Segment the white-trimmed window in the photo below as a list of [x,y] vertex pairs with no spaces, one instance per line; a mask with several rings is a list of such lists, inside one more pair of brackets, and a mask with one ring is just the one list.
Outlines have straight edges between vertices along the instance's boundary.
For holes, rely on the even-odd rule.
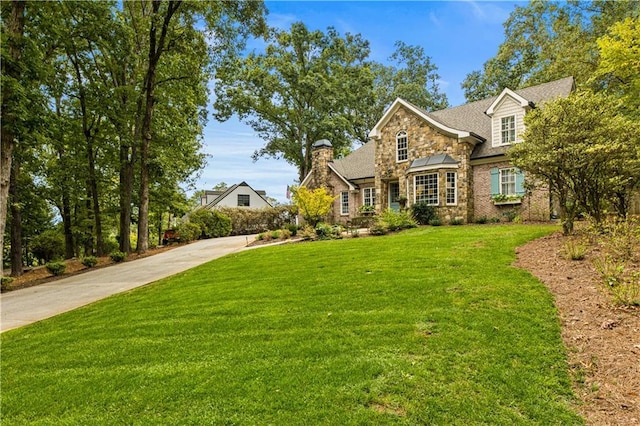
[[501,144],[505,145],[508,144],[514,143],[516,139],[516,115],[504,117],[501,118]]
[[499,169],[500,189],[500,194],[505,195],[516,195],[516,172],[514,168],[509,168],[505,169]]
[[240,207],[249,207],[250,205],[250,195],[246,194],[238,194],[237,197],[237,205]]
[[438,205],[438,173],[433,173],[431,174],[415,176],[414,180],[415,194],[415,201],[418,202],[424,201],[429,205]]
[[369,188],[363,188],[363,205],[366,206],[375,206],[375,189],[376,188],[373,187]]
[[400,131],[396,136],[396,158],[397,162],[402,162],[408,160],[408,140],[406,131]]
[[457,172],[446,172],[446,205],[457,205]]
[[348,215],[349,213],[349,194],[346,190],[340,193],[341,213],[341,215]]

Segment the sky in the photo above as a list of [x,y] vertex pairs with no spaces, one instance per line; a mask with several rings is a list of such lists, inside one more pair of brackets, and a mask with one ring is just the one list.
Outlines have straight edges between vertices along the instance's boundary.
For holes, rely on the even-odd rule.
[[[468,73],[482,69],[483,63],[495,55],[504,38],[503,24],[517,5],[527,4],[514,1],[499,1],[462,0],[450,1],[266,1],[268,26],[288,30],[292,23],[301,21],[311,30],[324,30],[333,26],[342,36],[346,33],[360,34],[370,42],[370,59],[385,64],[394,51],[396,41],[422,46],[437,68],[440,91],[445,93],[451,107],[466,103],[461,85]],[[250,156],[266,144],[246,125],[233,117],[222,124],[211,117],[203,132],[204,152],[208,155],[207,164],[201,172],[194,189],[210,189],[221,181],[230,186],[245,181],[256,190],[266,190],[267,196],[287,204],[286,187],[297,183],[297,169],[283,160],[261,158],[254,162]],[[260,40],[250,40],[246,49],[260,51],[266,44]]]

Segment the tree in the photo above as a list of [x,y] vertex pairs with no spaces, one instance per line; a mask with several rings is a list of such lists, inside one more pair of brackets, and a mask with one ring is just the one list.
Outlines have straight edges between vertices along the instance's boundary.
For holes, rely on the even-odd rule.
[[305,187],[293,188],[292,191],[292,199],[299,212],[308,223],[315,228],[318,223],[328,214],[331,209],[333,203],[338,197],[333,196],[324,188],[316,188],[315,190],[311,190]]
[[603,94],[581,91],[564,98],[548,102],[541,108],[532,110],[525,118],[526,128],[522,143],[512,146],[508,154],[514,165],[527,172],[528,179],[532,178],[549,185],[550,191],[558,200],[564,234],[572,233],[574,219],[580,211],[584,211],[598,223],[602,222],[607,205],[612,205],[621,216],[625,216],[631,191],[640,185],[640,159],[638,153],[640,125],[619,114],[620,102]]
[[484,63],[482,71],[474,71],[468,75],[462,85],[467,101],[475,101],[499,94],[506,87],[516,89],[569,76],[573,76],[579,86],[596,83],[589,81],[598,64],[598,48],[596,40],[607,32],[610,26],[628,16],[636,16],[637,2],[614,2],[602,0],[587,2],[573,2],[559,3],[536,0],[524,6],[516,7],[504,25],[505,31],[505,41],[500,45],[496,56]]
[[593,79],[606,82],[605,86],[608,92],[621,98],[624,103],[625,113],[640,120],[640,48],[640,18],[634,17],[614,24],[605,35],[597,40],[600,56],[600,60]]
[[329,28],[326,33],[319,31],[311,31],[302,23],[294,23],[288,31],[272,30],[264,53],[250,53],[246,57],[227,60],[217,73],[215,111],[214,117],[223,122],[236,113],[241,120],[251,126],[265,142],[265,146],[254,153],[253,158],[268,157],[283,158],[289,163],[297,167],[301,181],[311,168],[311,145],[319,139],[330,139],[336,152],[351,147],[353,140],[365,140],[365,120],[358,112],[365,110],[372,100],[371,93],[373,81],[372,73],[365,64],[369,51],[368,43],[358,35],[347,34],[342,38],[334,28]]

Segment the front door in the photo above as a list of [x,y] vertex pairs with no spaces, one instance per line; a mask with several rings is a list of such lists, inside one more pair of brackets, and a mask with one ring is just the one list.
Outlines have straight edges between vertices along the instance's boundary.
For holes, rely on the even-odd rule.
[[397,212],[400,210],[400,205],[397,200],[397,199],[400,194],[399,182],[390,182],[389,185],[389,208]]

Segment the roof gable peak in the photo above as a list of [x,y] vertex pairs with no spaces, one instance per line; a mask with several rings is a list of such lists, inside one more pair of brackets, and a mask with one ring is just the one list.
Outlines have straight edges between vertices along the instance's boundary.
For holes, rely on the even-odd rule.
[[520,104],[521,108],[531,108],[534,104],[509,88],[505,88],[491,104],[485,113],[489,116],[491,116],[494,114],[495,110],[506,97],[510,97]]

